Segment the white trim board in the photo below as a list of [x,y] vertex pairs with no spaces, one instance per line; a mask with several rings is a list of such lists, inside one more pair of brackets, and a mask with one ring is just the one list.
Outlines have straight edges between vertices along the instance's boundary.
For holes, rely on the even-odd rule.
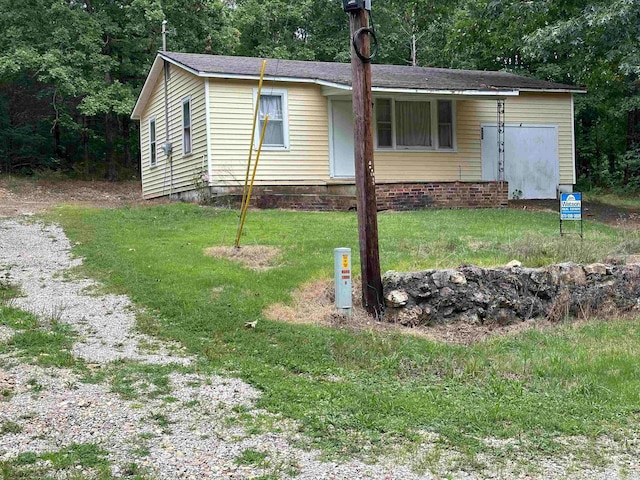
[[204,81],[205,89],[205,117],[206,139],[207,170],[208,174],[209,181],[208,183],[210,187],[213,183],[213,171],[212,166],[211,147],[212,149],[211,140],[211,130],[210,107],[210,88],[209,79],[205,77]]
[[335,171],[334,164],[334,152],[333,129],[333,100],[330,98],[327,99],[328,113],[328,120],[329,154],[329,178],[335,178],[334,171]]
[[573,169],[572,176],[574,186],[577,182],[576,163],[576,158],[575,135],[575,122],[574,101],[573,94],[571,97],[571,128],[572,150],[572,165]]

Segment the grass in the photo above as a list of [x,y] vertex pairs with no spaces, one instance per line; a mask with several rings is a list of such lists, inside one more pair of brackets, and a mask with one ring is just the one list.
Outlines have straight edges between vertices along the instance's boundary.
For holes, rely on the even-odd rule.
[[268,454],[252,449],[246,449],[242,451],[240,456],[235,459],[235,463],[238,465],[254,465],[256,466],[263,465]]
[[9,421],[8,420],[0,423],[0,436],[7,434],[13,434],[22,432],[23,429],[22,426],[15,422]]
[[[11,460],[0,462],[0,480],[51,480],[55,478],[64,478],[72,480],[113,480],[117,477],[112,476],[106,452],[94,444],[72,444],[57,451],[40,454],[29,452],[23,452]],[[130,480],[145,480],[147,476],[134,464],[130,464],[119,478],[124,478]]]
[[69,367],[80,367],[83,363],[71,354],[71,350],[75,336],[73,330],[68,326],[51,319],[47,328],[43,328],[36,317],[29,313],[0,304],[0,324],[18,330],[6,344],[0,344],[0,354],[12,351],[17,351],[21,357],[32,363],[42,366]]
[[[204,248],[231,244],[237,222],[236,212],[208,209],[186,204],[141,209],[98,210],[65,208],[55,214],[77,245],[75,253],[86,257],[85,267],[115,290],[128,293],[136,304],[145,307],[144,329],[180,343],[203,359],[203,366],[236,374],[264,392],[257,405],[269,411],[298,421],[312,444],[333,455],[368,454],[397,446],[410,449],[420,441],[422,432],[436,432],[445,444],[460,451],[472,459],[477,452],[488,450],[482,438],[516,438],[538,453],[551,455],[564,448],[554,439],[560,435],[584,435],[592,437],[626,428],[637,419],[640,400],[640,379],[635,373],[640,351],[640,321],[593,323],[577,326],[565,325],[548,332],[530,331],[514,337],[492,339],[470,347],[445,345],[395,333],[360,332],[274,322],[262,318],[262,309],[273,303],[290,301],[290,292],[309,280],[332,277],[332,248],[351,247],[358,266],[355,214],[264,211],[250,213],[244,243],[280,248],[279,267],[263,272],[253,272],[229,260],[205,257]],[[516,258],[529,267],[557,261],[592,261],[638,240],[634,234],[587,222],[585,242],[570,238],[558,241],[557,215],[540,212],[490,211],[434,211],[379,215],[382,268],[403,270],[457,266],[460,262],[494,266]],[[244,323],[259,319],[256,329],[246,329]],[[222,288],[222,293],[212,296],[211,291]]]
[[637,196],[627,195],[621,195],[614,193],[605,191],[597,192],[585,192],[584,195],[585,200],[598,202],[618,207],[633,209],[637,209],[640,208],[640,200]]

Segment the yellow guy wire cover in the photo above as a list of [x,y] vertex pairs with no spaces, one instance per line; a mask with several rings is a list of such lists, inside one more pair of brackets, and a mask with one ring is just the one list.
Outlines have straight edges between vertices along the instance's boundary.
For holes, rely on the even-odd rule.
[[244,205],[247,190],[247,186],[249,181],[249,176],[251,165],[256,126],[259,113],[260,98],[265,70],[267,61],[263,60],[260,76],[255,105],[252,130],[249,151],[245,180],[243,187],[243,193],[241,205]]
[[256,158],[249,188],[246,196],[246,200],[242,207],[241,214],[240,223],[235,243],[235,247],[238,248],[250,201],[252,191],[254,184],[256,173],[261,152],[262,148],[267,125],[269,118],[268,113],[265,117]]

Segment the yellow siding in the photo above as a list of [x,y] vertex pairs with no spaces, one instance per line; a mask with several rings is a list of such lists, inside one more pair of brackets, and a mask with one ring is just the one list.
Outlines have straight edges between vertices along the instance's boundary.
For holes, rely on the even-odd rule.
[[[263,92],[268,93],[270,88],[281,90],[286,89],[288,97],[288,124],[290,148],[286,151],[262,151],[256,178],[256,184],[293,183],[297,184],[314,183],[323,183],[329,180],[329,142],[327,100],[322,94],[319,86],[311,84],[279,83],[265,82]],[[210,79],[211,152],[213,181],[213,185],[235,185],[244,183],[250,141],[254,109],[253,91],[258,82],[232,80]]]
[[[329,150],[328,100],[314,84],[265,82],[265,93],[271,88],[288,91],[288,127],[290,148],[286,151],[263,151],[256,179],[258,184],[323,184],[330,181]],[[496,124],[496,100],[465,99],[456,101],[456,123],[457,151],[451,152],[375,151],[376,178],[378,182],[409,181],[481,181],[481,123]],[[209,80],[209,102],[212,185],[239,185],[244,181],[254,107],[253,92],[257,81],[213,79]],[[192,190],[195,174],[206,164],[207,144],[205,109],[205,80],[172,65],[169,87],[170,140],[173,144],[173,192]],[[573,172],[571,94],[522,93],[519,97],[509,97],[506,102],[506,123],[549,124],[558,126],[559,140],[560,184],[574,183]],[[160,147],[165,140],[163,75],[161,74],[141,118],[141,148],[143,191],[146,198],[169,194],[170,175],[167,160]],[[192,154],[182,155],[182,99],[188,96],[192,98]],[[156,117],[157,166],[149,167],[149,119],[152,115]]]
[[[205,109],[204,80],[172,65],[169,86],[169,140],[173,145],[173,182],[171,182],[171,169],[161,147],[165,140],[164,85],[164,73],[160,76],[141,118],[141,150],[143,195],[148,198],[170,194],[170,189],[175,193],[193,189],[194,178],[204,165],[206,172],[206,132]],[[182,102],[186,97],[191,97],[191,120],[192,150],[190,154],[183,155],[182,120]],[[150,167],[149,132],[149,120],[154,115],[156,119],[157,162],[155,167]]]
[[[482,180],[481,167],[481,123],[496,124],[496,100],[458,100],[456,104],[457,152],[412,152],[400,151],[388,152],[376,151],[375,156],[376,178],[378,182],[406,181],[478,181]],[[522,93],[517,97],[509,97],[506,101],[506,110],[505,119],[507,124],[519,123],[528,124],[550,124],[558,126],[559,144],[560,184],[573,184],[573,172],[571,94]]]

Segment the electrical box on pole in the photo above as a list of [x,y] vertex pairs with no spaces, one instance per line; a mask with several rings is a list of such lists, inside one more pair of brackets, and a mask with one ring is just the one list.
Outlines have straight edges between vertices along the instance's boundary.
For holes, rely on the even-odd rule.
[[345,12],[352,12],[357,11],[363,9],[370,11],[371,9],[371,0],[343,0],[343,7]]
[[[367,3],[370,9],[370,2],[343,0],[343,4],[350,17],[353,113],[354,117],[354,153],[359,240],[363,305],[369,314],[377,318],[381,317],[383,308],[382,301],[383,296],[379,257],[377,211],[373,150],[372,85],[371,62],[377,50],[377,41],[373,25],[368,25],[371,14],[366,8]],[[374,48],[372,52],[370,38],[374,40]]]

